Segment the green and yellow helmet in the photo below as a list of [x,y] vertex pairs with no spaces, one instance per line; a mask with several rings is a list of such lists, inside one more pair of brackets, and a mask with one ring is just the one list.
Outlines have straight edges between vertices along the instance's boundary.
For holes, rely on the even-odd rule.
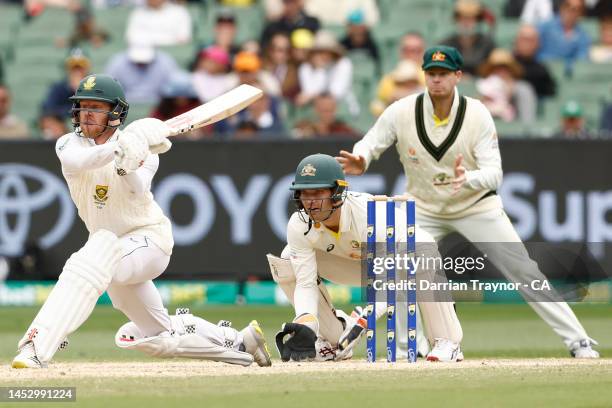
[[73,103],[72,111],[72,121],[76,131],[80,133],[79,126],[79,121],[80,101],[85,100],[90,100],[107,102],[111,105],[111,109],[108,113],[108,126],[114,128],[118,127],[124,122],[127,117],[129,106],[126,100],[124,90],[117,80],[108,75],[103,75],[91,74],[82,79],[74,95],[69,98]]
[[343,201],[348,186],[343,169],[333,156],[322,154],[315,154],[306,157],[301,161],[297,167],[294,179],[290,188],[294,193],[294,199],[299,200],[299,191],[309,189],[319,189],[328,188],[333,190],[332,201]]

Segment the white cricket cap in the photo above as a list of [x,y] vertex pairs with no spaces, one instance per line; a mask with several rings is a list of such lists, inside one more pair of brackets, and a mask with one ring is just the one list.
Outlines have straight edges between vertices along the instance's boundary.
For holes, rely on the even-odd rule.
[[129,47],[128,52],[128,56],[131,61],[138,64],[147,64],[152,62],[154,58],[155,54],[155,50],[152,46],[144,45],[134,45]]

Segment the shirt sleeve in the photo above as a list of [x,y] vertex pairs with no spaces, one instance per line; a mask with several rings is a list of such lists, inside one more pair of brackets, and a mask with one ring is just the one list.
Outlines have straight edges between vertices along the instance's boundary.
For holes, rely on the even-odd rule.
[[496,190],[501,184],[503,176],[497,133],[494,122],[488,110],[480,103],[481,111],[480,116],[483,117],[482,125],[478,139],[474,148],[474,153],[477,166],[477,170],[467,170],[465,187],[476,190]]
[[397,141],[397,137],[395,123],[395,112],[397,109],[397,101],[385,109],[379,117],[374,125],[359,142],[357,142],[353,148],[353,154],[363,156],[366,162],[366,171],[372,160],[377,160],[384,151]]
[[114,160],[114,152],[116,145],[115,141],[105,143],[101,145],[89,146],[80,146],[72,137],[72,133],[61,137],[56,143],[56,153],[61,163],[63,171],[67,173],[71,173],[95,169],[103,166]]
[[159,155],[149,155],[144,164],[139,169],[124,176],[121,178],[130,186],[132,194],[141,195],[149,191],[150,191],[152,180],[159,166]]
[[316,256],[314,248],[304,234],[307,228],[295,215],[290,219],[287,231],[287,238],[290,254],[290,261],[296,277],[296,285],[294,295],[295,316],[299,316],[306,313],[318,316],[318,299],[319,295],[317,283],[317,269]]

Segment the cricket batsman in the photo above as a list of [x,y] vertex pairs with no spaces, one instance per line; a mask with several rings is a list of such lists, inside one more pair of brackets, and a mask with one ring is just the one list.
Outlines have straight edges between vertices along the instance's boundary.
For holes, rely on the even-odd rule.
[[[371,195],[347,191],[348,184],[341,166],[332,156],[317,154],[304,158],[299,164],[291,187],[298,210],[291,215],[287,228],[287,244],[280,257],[267,255],[274,281],[279,285],[295,309],[295,319],[285,324],[275,338],[282,361],[323,360],[340,360],[350,358],[354,347],[363,335],[367,324],[362,314],[354,313],[350,316],[340,310],[335,310],[321,277],[334,283],[361,286],[362,243],[366,241],[367,231],[367,202]],[[426,358],[431,361],[460,361],[464,358],[459,347],[462,337],[462,329],[451,302],[432,302],[419,302],[428,342],[434,345]],[[428,243],[429,256],[440,256],[432,236],[417,226],[415,235],[418,243]],[[377,302],[377,319],[386,313],[386,302]],[[385,228],[378,228],[376,241],[385,242]],[[405,218],[405,212],[398,208],[396,214],[397,219]],[[384,213],[379,212],[380,218],[379,225],[385,225]]]
[[[462,78],[462,56],[457,49],[447,46],[434,46],[425,51],[422,67],[425,72],[426,92],[401,98],[387,108],[363,139],[356,143],[352,152],[341,151],[337,159],[347,174],[362,175],[373,160],[377,160],[386,149],[395,144],[407,178],[406,193],[416,201],[417,222],[438,241],[453,232],[458,232],[485,253],[489,252],[489,260],[510,282],[529,282],[545,280],[536,263],[532,261],[503,208],[502,202],[496,191],[502,183],[501,160],[495,126],[490,113],[480,101],[459,94],[456,86]],[[536,295],[521,291],[522,295],[541,318],[545,320],[563,340],[571,355],[577,358],[596,358],[600,355],[591,346],[597,344],[587,333],[565,301],[559,299],[543,301]]]
[[13,368],[45,368],[67,336],[84,323],[91,313],[99,297],[107,291],[114,307],[124,313],[131,321],[120,328],[115,337],[116,344],[122,348],[139,350],[149,355],[161,357],[185,357],[218,361],[247,366],[254,361],[261,366],[271,366],[270,358],[261,328],[255,320],[241,331],[235,330],[226,322],[216,325],[182,310],[174,316],[169,315],[152,280],[161,275],[169,264],[174,242],[170,222],[153,198],[150,188],[159,163],[159,155],[168,151],[172,145],[167,138],[171,132],[166,124],[156,119],[137,120],[122,130],[118,129],[126,119],[129,107],[120,84],[108,75],[91,75],[84,78],[71,98],[73,102],[72,117],[74,132],[62,136],[56,143],[56,152],[72,198],[89,233],[88,238],[83,247],[69,257],[54,288],[18,345],[18,354],[11,363]]

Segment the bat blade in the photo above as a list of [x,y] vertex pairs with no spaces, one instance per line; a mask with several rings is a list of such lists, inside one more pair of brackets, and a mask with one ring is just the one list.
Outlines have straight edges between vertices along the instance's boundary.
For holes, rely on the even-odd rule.
[[175,136],[205,126],[209,125],[224,119],[240,111],[261,97],[263,94],[262,90],[247,84],[243,84],[220,96],[187,112],[170,119],[165,122],[171,128],[171,132],[170,136]]

